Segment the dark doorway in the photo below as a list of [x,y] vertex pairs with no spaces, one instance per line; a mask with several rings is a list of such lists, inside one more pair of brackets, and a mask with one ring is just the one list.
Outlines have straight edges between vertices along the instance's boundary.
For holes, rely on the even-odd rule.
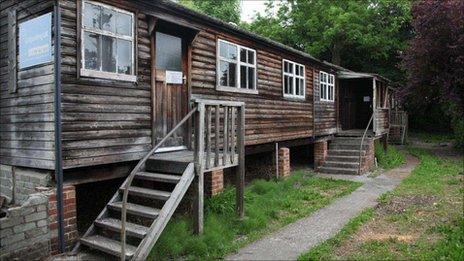
[[372,79],[365,78],[367,79],[345,79],[340,81],[340,101],[339,112],[342,128],[342,130],[359,129],[365,129],[372,114],[372,98],[373,93],[372,88]]

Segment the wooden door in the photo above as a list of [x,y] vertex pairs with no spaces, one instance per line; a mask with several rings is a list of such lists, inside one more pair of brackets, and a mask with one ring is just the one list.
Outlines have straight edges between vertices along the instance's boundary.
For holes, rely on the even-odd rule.
[[[188,105],[188,92],[186,82],[186,64],[185,46],[181,37],[170,35],[166,33],[156,32],[153,37],[155,37],[155,54],[154,83],[152,88],[154,88],[153,107],[153,136],[156,145],[162,139],[177,125],[187,113]],[[184,125],[177,131],[164,143],[163,150],[170,150],[186,148],[187,142],[187,125]]]
[[345,84],[340,90],[342,94],[341,97],[340,115],[341,119],[342,127],[343,130],[352,129],[355,127],[356,115],[356,97],[352,87],[348,84]]

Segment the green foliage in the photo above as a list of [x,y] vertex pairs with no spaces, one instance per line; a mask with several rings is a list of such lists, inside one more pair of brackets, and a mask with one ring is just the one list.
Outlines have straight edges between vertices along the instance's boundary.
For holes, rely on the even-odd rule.
[[393,146],[388,146],[386,151],[385,152],[381,143],[377,142],[375,144],[375,157],[377,158],[379,166],[384,169],[388,170],[397,167],[406,162],[406,159],[404,153],[400,151],[395,147]]
[[401,72],[395,67],[399,61],[398,54],[407,47],[406,42],[410,35],[409,27],[410,17],[410,0],[364,0],[328,1],[324,0],[306,1],[290,0],[284,3],[279,4],[277,14],[273,13],[275,2],[269,1],[265,16],[259,15],[248,27],[248,29],[278,41],[309,53],[320,59],[328,60],[354,70],[380,73],[396,80],[401,77]]
[[222,194],[205,200],[205,218],[204,233],[198,236],[192,233],[192,220],[186,217],[176,217],[171,220],[150,255],[149,259],[169,259],[210,260],[222,257],[247,243],[257,239],[267,233],[305,216],[325,206],[337,198],[355,190],[360,184],[355,182],[315,178],[300,170],[287,179],[270,181],[256,180],[245,189],[245,209],[246,217],[241,220],[237,219],[235,213],[235,189],[228,187]]
[[180,0],[179,2],[187,7],[208,15],[215,17],[226,22],[232,22],[236,24],[240,23],[240,0]]

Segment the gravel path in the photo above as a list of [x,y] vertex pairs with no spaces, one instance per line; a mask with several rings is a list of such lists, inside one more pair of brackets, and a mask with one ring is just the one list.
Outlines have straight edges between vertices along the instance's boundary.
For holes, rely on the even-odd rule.
[[334,236],[347,224],[349,220],[357,216],[366,208],[376,206],[379,195],[394,189],[414,168],[418,164],[418,160],[411,156],[407,156],[407,163],[400,167],[383,173],[374,178],[351,176],[330,175],[330,178],[350,179],[363,182],[364,184],[351,194],[337,200],[323,209],[321,209],[310,216],[288,225],[280,230],[253,243],[239,250],[236,254],[226,257],[226,260],[295,260],[301,255],[320,243]]

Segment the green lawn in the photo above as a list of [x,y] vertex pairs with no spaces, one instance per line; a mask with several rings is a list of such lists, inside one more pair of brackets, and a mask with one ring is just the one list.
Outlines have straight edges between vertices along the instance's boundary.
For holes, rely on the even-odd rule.
[[391,145],[387,146],[387,151],[385,151],[380,143],[376,142],[375,145],[375,157],[377,158],[379,167],[386,170],[392,169],[397,167],[405,163],[406,162],[406,158],[404,153],[403,152],[398,150],[395,146]]
[[188,217],[176,217],[171,220],[150,255],[149,259],[180,259],[199,260],[220,258],[276,229],[306,216],[327,205],[337,198],[352,192],[361,185],[360,183],[338,180],[332,180],[313,177],[310,172],[300,171],[295,171],[291,177],[275,181],[255,180],[245,189],[245,209],[246,217],[242,220],[237,219],[234,212],[235,192],[234,188],[228,188],[221,194],[206,200],[204,234],[199,236],[192,235],[192,220]]
[[379,207],[365,211],[359,216],[350,221],[347,225],[338,235],[316,247],[299,258],[303,260],[331,260],[335,259],[344,260],[350,259],[355,260],[396,260],[401,259],[424,260],[464,260],[464,219],[462,213],[464,192],[463,187],[463,161],[449,160],[434,156],[422,150],[411,148],[410,152],[421,160],[420,165],[393,191],[381,197]]

